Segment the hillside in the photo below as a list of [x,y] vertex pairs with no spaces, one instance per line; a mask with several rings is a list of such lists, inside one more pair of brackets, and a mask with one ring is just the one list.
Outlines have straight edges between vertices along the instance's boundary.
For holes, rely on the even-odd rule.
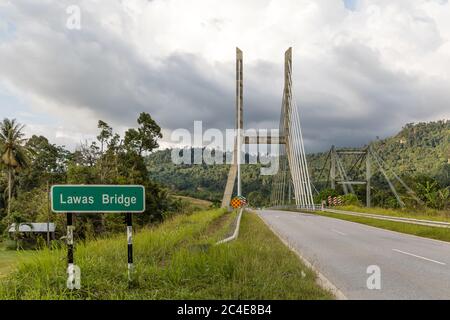
[[[176,165],[171,162],[171,150],[167,149],[166,150],[158,151],[146,158],[150,179],[168,187],[174,192],[178,194],[199,198],[211,201],[217,204],[221,199],[225,185],[229,169],[229,165],[218,165],[214,166],[205,164],[199,165]],[[265,195],[270,194],[272,178],[267,176],[260,176],[259,171],[261,165],[242,165],[242,185],[244,190],[249,191],[257,190]]]
[[[450,121],[438,121],[428,123],[408,124],[397,134],[388,138],[371,142],[372,147],[395,172],[415,186],[417,179],[427,179],[436,180],[441,187],[450,186]],[[223,165],[209,166],[205,164],[201,165],[176,165],[171,162],[171,150],[167,149],[155,152],[146,158],[148,168],[151,179],[168,186],[177,193],[206,199],[217,203],[220,201],[225,184],[229,166]],[[262,205],[270,194],[272,177],[259,175],[260,165],[242,165],[242,186],[246,195],[255,199]],[[307,156],[313,182],[319,190],[325,188],[327,168],[324,169],[325,174],[319,175],[329,152],[311,154]],[[382,199],[387,192],[387,185],[379,172],[374,171],[374,185],[380,192],[379,197],[375,192],[374,199],[380,203],[390,201]],[[355,159],[343,159],[344,165],[347,169],[351,167]],[[362,175],[364,167],[354,169],[355,176]],[[362,194],[363,190],[357,187],[357,192]]]
[[374,142],[374,147],[384,159],[395,171],[400,173],[421,174],[428,175],[437,179],[443,184],[449,185],[450,151],[450,121],[412,124],[407,124],[397,135],[378,142]]

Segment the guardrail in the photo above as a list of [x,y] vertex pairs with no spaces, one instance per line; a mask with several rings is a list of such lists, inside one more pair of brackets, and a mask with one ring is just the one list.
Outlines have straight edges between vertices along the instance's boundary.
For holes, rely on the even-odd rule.
[[332,207],[319,205],[315,204],[314,206],[298,206],[294,205],[278,206],[272,207],[269,209],[278,210],[297,210],[320,211],[355,216],[391,221],[396,222],[400,222],[418,225],[422,225],[427,226],[445,228],[450,228],[450,222],[441,221],[435,220],[428,220],[412,218],[383,215],[360,212],[347,211],[338,209],[332,209],[336,207]]
[[359,212],[347,211],[343,210],[326,208],[324,211],[328,212],[333,213],[348,215],[362,217],[371,218],[381,220],[386,220],[396,222],[400,222],[412,224],[428,226],[446,228],[450,228],[450,222],[439,221],[435,220],[429,220],[410,218],[404,217],[400,217],[385,215],[374,214]]
[[239,232],[240,224],[244,208],[241,208],[237,218],[236,225],[233,235],[229,237],[217,242],[216,245],[217,245],[229,242],[234,240],[238,238]]
[[316,211],[320,210],[322,211],[325,209],[323,205],[321,204],[315,204],[313,205],[290,205],[278,206],[270,207],[270,209],[279,210],[294,209],[299,210],[303,210]]

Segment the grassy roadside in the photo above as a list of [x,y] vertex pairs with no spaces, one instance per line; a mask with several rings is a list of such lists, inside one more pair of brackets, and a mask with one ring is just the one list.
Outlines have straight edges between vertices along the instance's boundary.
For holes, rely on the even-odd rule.
[[6,250],[2,248],[1,243],[0,245],[0,278],[4,277],[13,270],[16,265],[22,260],[25,259],[30,256],[34,252],[28,251],[18,251]]
[[362,207],[350,205],[348,206],[339,206],[334,209],[340,210],[357,212],[364,213],[383,215],[397,217],[410,218],[428,220],[450,222],[450,211],[442,211],[428,208],[415,211],[411,209],[388,209],[375,207],[371,208]]
[[171,196],[174,198],[180,200],[183,204],[181,210],[183,212],[192,212],[211,209],[213,204],[212,202],[205,200],[203,200],[186,196],[174,195]]
[[324,216],[363,224],[371,226],[412,235],[439,240],[446,241],[450,242],[450,229],[446,228],[433,227],[427,226],[417,225],[399,222],[390,221],[371,218],[353,216],[342,214],[318,211],[314,214],[316,214]]
[[82,289],[72,293],[65,288],[66,276],[65,250],[45,250],[38,252],[18,264],[18,269],[0,282],[0,300],[5,299],[332,299],[331,294],[317,286],[315,273],[304,266],[298,259],[264,224],[255,214],[248,213],[243,216],[239,240],[227,244],[216,246],[215,242],[229,231],[235,214],[227,214],[222,210],[210,210],[188,215],[178,216],[152,229],[144,229],[135,236],[135,245],[136,279],[133,287],[129,290],[126,275],[126,238],[119,236],[76,245],[75,262],[80,266],[82,274]]

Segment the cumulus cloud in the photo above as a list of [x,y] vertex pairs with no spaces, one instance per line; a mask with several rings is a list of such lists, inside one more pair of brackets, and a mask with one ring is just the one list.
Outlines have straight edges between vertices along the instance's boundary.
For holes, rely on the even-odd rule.
[[[362,145],[375,137],[392,134],[407,122],[449,119],[450,81],[448,74],[450,66],[450,5],[445,0],[351,1],[306,0],[266,1],[155,0],[117,1],[78,1],[81,12],[81,30],[66,29],[68,0],[46,0],[38,3],[30,0],[3,1],[0,7],[0,87],[27,101],[29,112],[39,115],[40,123],[30,123],[30,128],[71,144],[86,136],[95,136],[97,119],[103,119],[120,131],[133,125],[139,112],[148,111],[167,132],[177,128],[192,128],[194,120],[203,120],[205,128],[233,128],[234,119],[234,48],[239,45],[244,51],[244,102],[246,126],[254,128],[274,128],[278,125],[282,91],[284,50],[291,46],[294,50],[294,87],[296,100],[302,116],[303,131],[308,151],[324,150],[331,145]],[[49,121],[41,121],[47,114]]]

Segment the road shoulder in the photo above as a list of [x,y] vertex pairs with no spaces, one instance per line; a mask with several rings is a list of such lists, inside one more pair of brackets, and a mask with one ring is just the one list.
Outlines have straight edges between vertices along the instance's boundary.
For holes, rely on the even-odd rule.
[[311,263],[292,245],[264,219],[261,215],[257,213],[258,218],[262,220],[265,225],[277,236],[280,240],[284,244],[308,267],[314,271],[317,275],[317,284],[324,289],[330,291],[334,295],[337,300],[347,300],[347,297],[327,278]]

